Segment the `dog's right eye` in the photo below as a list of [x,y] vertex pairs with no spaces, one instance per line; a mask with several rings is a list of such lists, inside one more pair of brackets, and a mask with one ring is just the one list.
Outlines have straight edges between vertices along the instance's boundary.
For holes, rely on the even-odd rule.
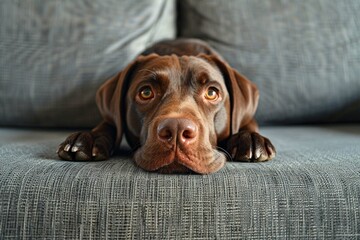
[[139,96],[141,100],[149,100],[153,98],[154,98],[154,93],[151,87],[147,86],[143,87],[142,87],[139,92]]

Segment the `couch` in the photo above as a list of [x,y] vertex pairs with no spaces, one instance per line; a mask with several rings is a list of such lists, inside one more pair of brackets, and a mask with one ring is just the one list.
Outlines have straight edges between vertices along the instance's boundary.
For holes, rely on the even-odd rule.
[[[360,1],[312,0],[297,1],[285,0],[252,1],[240,0],[157,0],[49,1],[0,1],[0,239],[360,239],[360,76]],[[56,150],[59,143],[72,131],[94,127],[100,119],[94,98],[96,90],[102,82],[119,71],[147,46],[159,40],[177,37],[193,37],[205,40],[224,56],[231,65],[257,84],[260,91],[260,102],[256,117],[263,135],[269,137],[277,148],[277,155],[274,160],[263,163],[228,162],[221,171],[208,175],[186,174],[171,175],[146,172],[134,165],[129,147],[123,141],[121,151],[109,160],[97,162],[62,161],[57,157]]]

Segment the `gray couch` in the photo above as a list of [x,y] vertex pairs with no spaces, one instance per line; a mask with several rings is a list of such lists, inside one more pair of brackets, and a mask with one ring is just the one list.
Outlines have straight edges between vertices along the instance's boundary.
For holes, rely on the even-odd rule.
[[[0,239],[260,239],[360,239],[360,14],[360,1],[312,0],[297,1],[193,0],[118,1],[114,0],[92,1],[30,1],[0,1],[0,183]],[[145,172],[134,165],[131,159],[131,151],[124,142],[121,152],[110,160],[99,162],[71,162],[59,160],[55,152],[58,145],[68,134],[77,129],[95,126],[100,118],[94,102],[95,91],[102,82],[120,70],[144,48],[157,40],[177,37],[199,37],[207,41],[227,59],[229,63],[258,85],[261,97],[256,119],[260,122],[262,134],[271,139],[278,151],[275,159],[265,163],[246,163],[228,162],[222,170],[210,175],[169,175]]]

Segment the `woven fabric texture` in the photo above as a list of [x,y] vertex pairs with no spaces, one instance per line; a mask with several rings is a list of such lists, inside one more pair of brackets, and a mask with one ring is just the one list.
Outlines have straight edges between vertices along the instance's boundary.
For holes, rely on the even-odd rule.
[[0,125],[7,126],[45,126],[68,127],[93,127],[101,119],[95,103],[95,94],[97,89],[105,80],[118,72],[147,46],[161,39],[175,37],[175,2],[171,0],[128,0],[122,1],[112,0],[90,1],[85,0],[57,1],[28,0],[30,1],[0,1]]
[[262,163],[238,163],[228,162],[221,171],[210,175],[168,175],[144,172],[134,165],[129,155],[123,154],[102,162],[70,162],[58,160],[55,151],[57,145],[69,133],[14,130],[0,130],[0,239],[203,239],[356,239],[360,237],[360,125],[354,126],[300,127],[274,127],[264,128],[262,132],[271,139],[278,149],[278,155],[273,161]]
[[226,1],[210,0],[185,0],[179,2],[179,36],[184,37],[194,37],[201,38],[207,41],[229,61],[231,65],[257,84],[260,90],[260,101],[257,117],[260,122],[264,124],[339,122],[360,122],[360,13],[360,1],[356,0],[341,1],[333,0],[304,0],[300,1],[284,0],[270,0],[266,1],[258,0],[230,0]]

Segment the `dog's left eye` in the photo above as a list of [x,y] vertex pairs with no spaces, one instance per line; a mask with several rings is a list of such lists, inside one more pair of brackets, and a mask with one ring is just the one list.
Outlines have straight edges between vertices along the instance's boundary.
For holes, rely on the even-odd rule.
[[154,98],[154,93],[151,87],[147,86],[146,86],[142,88],[141,88],[139,92],[139,97],[143,100],[149,100],[153,98]]
[[219,97],[219,90],[217,88],[213,87],[209,87],[206,91],[205,93],[205,97],[207,100],[214,101],[218,99]]

